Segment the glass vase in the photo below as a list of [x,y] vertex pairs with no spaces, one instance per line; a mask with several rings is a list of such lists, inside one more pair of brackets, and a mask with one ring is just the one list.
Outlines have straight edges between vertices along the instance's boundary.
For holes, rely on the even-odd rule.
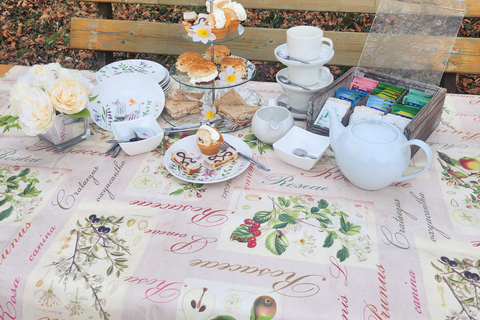
[[72,146],[90,138],[89,121],[89,117],[72,117],[64,114],[60,114],[55,117],[53,125],[48,130],[46,133],[38,135],[39,139],[54,149],[58,152],[62,151]]

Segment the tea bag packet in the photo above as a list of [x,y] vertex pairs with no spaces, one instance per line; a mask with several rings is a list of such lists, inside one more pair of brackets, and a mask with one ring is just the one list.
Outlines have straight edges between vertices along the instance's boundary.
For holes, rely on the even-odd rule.
[[405,128],[408,124],[410,121],[411,120],[401,116],[390,114],[388,114],[384,116],[382,121],[383,121],[386,123],[388,123],[396,127],[403,133]]
[[326,108],[332,106],[336,111],[340,119],[342,119],[350,108],[352,104],[348,101],[337,98],[332,97],[328,98],[318,116],[314,124],[322,127],[329,128],[330,121],[329,116],[329,110]]
[[403,98],[402,103],[405,104],[419,107],[423,107],[431,98],[432,96],[420,91],[411,88]]
[[421,110],[421,107],[416,106],[412,105],[407,105],[399,103],[396,103],[392,108],[390,112],[391,114],[403,116],[408,118],[411,119]]
[[354,108],[354,112],[350,115],[349,123],[353,123],[364,120],[367,120],[371,118],[371,116],[375,114],[381,115],[385,114],[382,111],[371,108],[364,106],[357,106]]
[[353,90],[341,87],[336,91],[335,95],[335,99],[336,98],[350,102],[351,106],[353,107],[355,106],[363,100],[368,93],[369,92],[365,93],[365,91],[361,90]]
[[379,83],[378,81],[371,79],[363,77],[357,76],[355,76],[350,85],[350,90],[358,89],[363,91],[370,92],[375,88],[376,88]]
[[384,113],[388,112],[392,106],[395,102],[394,100],[386,98],[380,97],[374,95],[370,95],[367,101],[366,106],[366,107],[381,111]]
[[155,132],[152,129],[148,128],[135,128],[133,129],[137,137],[141,140],[156,136]]

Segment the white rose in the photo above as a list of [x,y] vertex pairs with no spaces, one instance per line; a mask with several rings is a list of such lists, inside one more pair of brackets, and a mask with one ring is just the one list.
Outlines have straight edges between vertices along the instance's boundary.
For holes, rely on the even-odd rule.
[[35,87],[31,87],[22,98],[19,102],[18,114],[20,123],[24,131],[27,135],[34,136],[45,132],[52,126],[55,115],[55,111],[51,105],[48,95],[42,90]]
[[9,99],[11,104],[10,113],[13,116],[18,116],[18,110],[19,102],[23,97],[31,86],[30,81],[30,77],[27,75],[25,75],[18,78],[16,85],[10,92],[10,99]]
[[52,69],[49,67],[45,65],[34,65],[34,66],[30,68],[27,74],[30,76],[30,81],[32,86],[38,87],[41,88],[45,88],[46,83],[50,81],[51,80],[55,79],[55,75]]
[[89,100],[87,91],[80,81],[70,78],[59,78],[52,83],[47,90],[47,92],[54,108],[59,111],[66,114],[74,114],[79,112],[86,108]]
[[91,83],[89,79],[82,75],[82,73],[77,71],[72,71],[71,69],[70,73],[71,77],[72,78],[80,82],[82,86],[86,89],[88,96],[90,96],[93,92],[93,90],[95,86]]

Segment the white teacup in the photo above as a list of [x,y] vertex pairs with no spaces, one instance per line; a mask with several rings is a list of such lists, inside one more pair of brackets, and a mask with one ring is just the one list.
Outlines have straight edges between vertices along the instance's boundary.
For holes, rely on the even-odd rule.
[[[323,37],[323,30],[319,28],[311,26],[296,26],[287,30],[287,53],[293,58],[308,61],[314,60],[321,56],[329,54],[333,48],[333,43],[331,39]],[[329,43],[329,46],[323,46],[323,42]],[[327,47],[326,51],[322,50]]]
[[324,66],[317,67],[313,67],[306,65],[302,66],[290,66],[287,68],[288,72],[288,76],[291,82],[304,86],[325,85],[330,79],[331,74],[329,68]]
[[278,79],[279,75],[287,76],[288,68],[285,68],[276,73],[277,81],[282,88],[282,90],[288,98],[289,104],[291,107],[307,112],[308,105],[309,99],[325,87],[329,85],[333,82],[333,75],[329,74],[328,80],[321,84],[317,84],[313,86],[308,87],[311,91],[306,90],[302,88],[280,82]]

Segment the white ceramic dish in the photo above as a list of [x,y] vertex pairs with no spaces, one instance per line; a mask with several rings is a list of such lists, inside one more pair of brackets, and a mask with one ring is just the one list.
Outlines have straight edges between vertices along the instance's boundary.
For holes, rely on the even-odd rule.
[[100,83],[105,80],[117,75],[121,74],[132,73],[136,73],[148,75],[150,77],[158,83],[162,82],[169,74],[167,69],[161,65],[155,62],[146,60],[136,59],[132,59],[126,60],[119,61],[109,64],[105,66],[99,70],[96,76],[97,82]]
[[126,121],[152,114],[156,120],[163,110],[165,102],[165,97],[164,92],[158,83],[148,76],[136,73],[118,75],[105,80],[94,88],[92,96],[96,98],[87,105],[91,115],[92,120],[100,127],[111,132],[111,124],[117,121],[115,118],[115,112],[118,104],[122,101],[126,103]]
[[138,119],[128,121],[116,122],[112,124],[112,127],[115,139],[120,140],[126,139],[126,138],[135,134],[134,128],[148,128],[154,131],[156,135],[147,139],[125,143],[120,143],[122,150],[129,155],[135,155],[148,152],[154,150],[161,142],[164,136],[164,132],[159,125],[153,115],[150,114],[146,116]]
[[[239,157],[234,161],[216,170],[210,170],[204,167],[202,157],[206,157],[201,153],[196,141],[196,134],[188,137],[183,138],[172,145],[166,152],[164,158],[164,164],[169,172],[179,179],[187,182],[207,184],[222,182],[233,178],[244,172],[249,167],[250,162],[241,157]],[[189,175],[184,172],[171,158],[172,153],[178,149],[183,149],[188,152],[194,154],[200,161],[201,170],[199,172]],[[238,151],[250,156],[252,155],[251,149],[249,148],[247,144],[240,139],[229,135],[223,135],[225,141],[231,144]]]
[[[305,130],[297,126],[293,126],[288,133],[279,140],[273,144],[274,150],[281,160],[293,166],[306,170],[310,170],[317,162],[321,157],[329,145],[329,137],[319,135]],[[317,159],[313,159],[308,157],[302,157],[294,155],[292,151],[296,148],[301,148],[307,151],[308,153]]]
[[[276,59],[282,63],[288,66],[309,66],[311,67],[322,66],[327,63],[333,58],[334,54],[334,49],[331,50],[328,54],[320,55],[317,59],[309,61],[308,60],[309,64],[307,65],[303,63],[297,61],[280,58],[277,54],[277,51],[282,51],[286,53],[287,53],[287,44],[285,43],[276,48],[274,51]],[[327,51],[331,49],[328,45],[324,44],[322,46],[322,51],[328,52]]]

